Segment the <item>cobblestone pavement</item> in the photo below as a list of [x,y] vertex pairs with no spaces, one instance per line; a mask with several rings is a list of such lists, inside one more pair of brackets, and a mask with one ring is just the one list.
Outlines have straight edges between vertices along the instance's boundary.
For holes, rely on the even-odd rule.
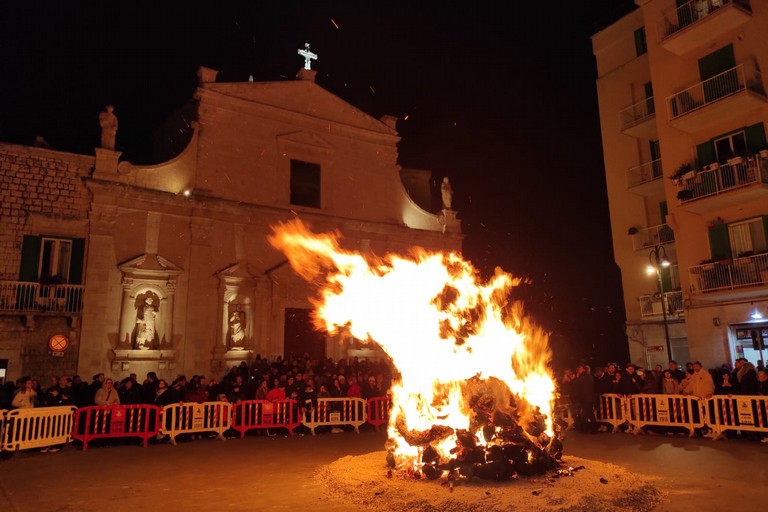
[[[165,444],[141,448],[139,442],[117,446],[91,446],[85,453],[73,444],[58,453],[19,453],[0,461],[0,511],[49,511],[134,510],[257,511],[308,510],[323,512],[349,509],[327,499],[323,490],[313,477],[317,468],[343,456],[383,450],[385,434],[368,431],[357,435],[351,432],[310,436],[256,436],[224,441],[209,439],[181,442],[176,446]],[[569,433],[565,443],[566,452],[579,457],[602,460],[624,466],[630,471],[651,477],[669,495],[659,510],[679,512],[692,511],[701,512],[723,510],[734,506],[755,510],[767,501],[763,483],[768,480],[768,445],[746,440],[714,441],[676,436],[637,436],[625,434],[606,434],[582,435]]]

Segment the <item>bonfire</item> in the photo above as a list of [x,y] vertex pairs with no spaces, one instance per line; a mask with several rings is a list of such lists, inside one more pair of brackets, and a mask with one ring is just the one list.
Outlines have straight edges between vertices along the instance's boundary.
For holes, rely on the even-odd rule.
[[333,334],[347,332],[360,340],[377,343],[391,359],[397,374],[391,390],[392,407],[388,424],[387,463],[398,474],[432,478],[480,478],[501,480],[544,472],[558,466],[562,450],[559,428],[552,419],[555,386],[549,370],[550,354],[547,335],[524,315],[521,304],[509,300],[511,290],[522,281],[498,269],[492,278],[482,283],[478,271],[458,254],[413,249],[408,255],[388,254],[380,257],[343,249],[340,233],[313,234],[299,219],[273,227],[270,243],[285,254],[295,272],[318,286],[319,294],[314,301],[316,326]]

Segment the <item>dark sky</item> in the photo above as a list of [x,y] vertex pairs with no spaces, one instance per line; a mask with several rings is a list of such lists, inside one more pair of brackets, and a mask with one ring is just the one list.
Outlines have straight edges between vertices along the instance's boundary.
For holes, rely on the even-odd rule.
[[557,362],[627,360],[620,278],[612,256],[595,88],[596,73],[589,36],[633,9],[633,0],[596,0],[501,2],[333,1],[186,1],[45,2],[4,0],[0,5],[0,140],[27,144],[40,134],[56,149],[90,154],[98,141],[97,113],[111,102],[119,118],[118,146],[132,162],[146,158],[154,130],[193,95],[199,65],[220,69],[219,81],[272,81],[292,78],[304,61],[295,53],[307,41],[318,56],[318,84],[374,116],[389,114],[399,116],[401,165],[433,170],[435,180],[449,175],[455,191],[454,208],[459,211],[466,235],[464,253],[486,276],[497,265],[532,282],[519,291],[533,317],[551,333]]

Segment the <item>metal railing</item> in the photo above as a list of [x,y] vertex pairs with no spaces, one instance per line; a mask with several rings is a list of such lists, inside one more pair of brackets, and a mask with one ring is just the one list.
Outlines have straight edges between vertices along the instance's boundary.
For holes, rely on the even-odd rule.
[[63,284],[53,285],[48,285],[32,282],[10,281],[0,281],[0,311],[6,311],[23,313],[28,312],[45,312],[78,314],[82,312],[82,302],[84,286]]
[[627,187],[631,188],[663,178],[663,171],[661,163],[661,159],[657,159],[628,169],[626,174],[627,180]]
[[761,74],[753,64],[749,64],[749,70],[743,63],[701,82],[695,84],[667,98],[667,104],[671,121],[705,107],[730,96],[746,90],[765,96],[765,91],[762,81]]
[[768,285],[768,253],[763,253],[746,257],[742,257],[724,261],[693,266],[689,268],[692,293],[702,293],[756,286]]
[[642,318],[658,316],[662,316],[662,307],[666,307],[667,315],[677,315],[683,312],[683,300],[682,291],[664,292],[664,301],[663,306],[660,294],[654,294],[642,295],[638,297]]
[[751,10],[748,0],[692,0],[688,2],[664,13],[660,19],[660,28],[659,32],[662,40],[699,21],[716,12],[718,9],[731,3],[751,12]]
[[653,97],[649,97],[638,102],[623,109],[619,113],[621,130],[625,130],[652,118],[655,117],[655,106]]
[[674,232],[667,224],[663,224],[659,225],[640,229],[633,235],[633,246],[634,250],[641,250],[654,247],[654,246],[672,243],[675,241]]
[[696,172],[694,177],[680,180],[677,196],[681,203],[685,203],[712,196],[758,183],[768,184],[768,158],[758,155],[745,158],[739,157],[732,159],[726,164],[712,164],[705,170]]

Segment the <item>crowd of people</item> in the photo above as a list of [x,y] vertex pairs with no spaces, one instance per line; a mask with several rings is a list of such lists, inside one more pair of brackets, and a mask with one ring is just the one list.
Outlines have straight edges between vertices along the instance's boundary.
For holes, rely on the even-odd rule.
[[669,361],[667,369],[658,363],[653,369],[645,369],[637,365],[629,364],[623,366],[613,363],[593,369],[587,364],[582,364],[573,369],[565,369],[559,383],[561,402],[570,404],[574,415],[575,429],[589,432],[598,430],[595,412],[600,396],[604,394],[615,394],[625,396],[644,394],[690,395],[703,399],[709,398],[715,395],[768,395],[768,370],[761,365],[757,367],[744,358],[738,358],[733,368],[726,364],[714,369],[704,370],[701,362],[687,362],[683,370],[675,360]]
[[154,404],[160,406],[182,402],[228,401],[234,403],[245,400],[270,400],[295,399],[300,404],[310,404],[318,398],[345,397],[368,398],[385,395],[390,388],[392,376],[391,368],[383,361],[332,359],[314,360],[308,357],[268,360],[257,356],[250,365],[245,362],[233,367],[220,379],[208,379],[202,375],[194,375],[189,379],[184,375],[179,375],[169,383],[150,371],[140,383],[135,373],[121,380],[114,380],[103,373],[95,374],[89,384],[77,376],[55,376],[45,388],[38,380],[24,376],[16,382],[7,382],[0,387],[0,409],[8,409],[70,405],[81,407],[94,405],[141,404]]

